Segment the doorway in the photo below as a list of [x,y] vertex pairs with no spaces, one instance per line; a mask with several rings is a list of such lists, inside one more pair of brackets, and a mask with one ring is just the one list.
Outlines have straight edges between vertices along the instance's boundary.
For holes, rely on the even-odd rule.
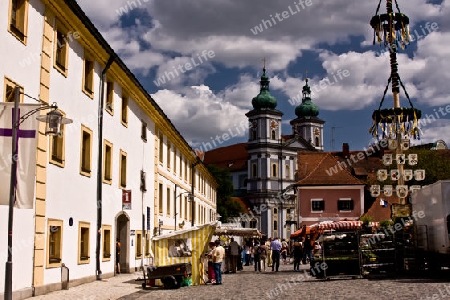
[[[129,273],[130,268],[129,267],[129,255],[130,233],[130,218],[122,211],[116,218],[116,239],[120,239],[119,240],[121,246],[120,251],[119,261],[121,273]],[[115,263],[115,273],[117,272],[116,268],[117,260]]]

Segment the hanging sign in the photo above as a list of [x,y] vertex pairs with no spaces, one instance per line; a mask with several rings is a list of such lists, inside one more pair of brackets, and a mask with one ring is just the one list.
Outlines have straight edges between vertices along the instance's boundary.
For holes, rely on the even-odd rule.
[[132,209],[131,202],[131,190],[122,190],[122,210],[130,210]]

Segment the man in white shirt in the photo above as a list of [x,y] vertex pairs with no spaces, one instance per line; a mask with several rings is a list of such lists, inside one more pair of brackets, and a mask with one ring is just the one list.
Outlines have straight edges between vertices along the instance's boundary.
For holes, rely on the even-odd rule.
[[220,244],[220,240],[215,240],[216,247],[213,251],[212,256],[213,264],[214,272],[215,270],[216,285],[221,285],[222,283],[222,272],[221,270],[222,262],[225,256],[225,250]]

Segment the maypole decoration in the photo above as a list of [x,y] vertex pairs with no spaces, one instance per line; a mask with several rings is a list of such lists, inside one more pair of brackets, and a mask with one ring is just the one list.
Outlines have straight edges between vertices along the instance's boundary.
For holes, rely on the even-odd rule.
[[[374,38],[373,43],[377,42],[389,49],[391,73],[378,109],[373,112],[372,116],[373,124],[370,131],[374,138],[387,140],[389,149],[395,150],[395,154],[384,154],[383,163],[388,166],[395,160],[398,168],[393,170],[381,169],[377,172],[378,181],[385,181],[390,175],[390,179],[397,182],[397,186],[387,185],[383,187],[376,185],[371,185],[371,196],[378,197],[382,191],[385,196],[391,196],[394,190],[399,198],[401,203],[391,205],[392,217],[408,217],[411,213],[411,205],[405,202],[409,192],[420,187],[416,185],[409,188],[404,182],[414,179],[418,181],[424,179],[425,170],[403,170],[407,161],[410,166],[416,165],[418,160],[417,154],[411,154],[407,156],[402,152],[409,149],[411,139],[420,139],[420,130],[418,121],[422,112],[414,107],[398,73],[397,56],[397,48],[405,49],[406,45],[410,43],[409,24],[409,19],[405,14],[401,13],[396,0],[386,0],[386,14],[378,14],[382,0],[380,0],[375,15],[371,19],[370,24],[374,31]],[[393,108],[382,109],[383,102],[390,84],[391,84],[394,104]],[[399,94],[401,85],[410,107],[401,107]],[[397,12],[393,12],[393,2],[395,2]]]

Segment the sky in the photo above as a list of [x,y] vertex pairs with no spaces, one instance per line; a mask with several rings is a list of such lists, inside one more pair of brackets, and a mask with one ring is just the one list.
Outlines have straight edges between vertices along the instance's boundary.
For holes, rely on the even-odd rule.
[[[283,134],[292,134],[289,121],[296,118],[295,109],[302,101],[298,99],[307,75],[312,91],[312,100],[320,109],[319,118],[324,119],[324,146],[326,151],[340,150],[343,143],[349,143],[351,150],[360,150],[374,142],[368,130],[372,125],[372,112],[378,108],[390,74],[389,56],[379,44],[373,45],[373,31],[369,24],[380,0],[276,0],[95,0],[76,0],[107,41],[136,76],[193,148],[231,131],[235,137],[214,144],[218,147],[247,141],[248,137],[239,125],[247,122],[246,113],[253,109],[251,101],[259,92],[259,82],[265,58],[271,93],[278,101],[277,109],[283,112]],[[399,73],[413,104],[428,121],[423,125],[421,139],[412,142],[418,144],[433,142],[442,138],[450,147],[450,45],[450,0],[397,0],[400,11],[409,17],[412,40],[405,50],[400,50],[397,56]],[[382,108],[394,107],[390,86]],[[410,107],[405,93],[400,91],[400,105]],[[380,13],[386,13],[385,0],[381,1]]]

